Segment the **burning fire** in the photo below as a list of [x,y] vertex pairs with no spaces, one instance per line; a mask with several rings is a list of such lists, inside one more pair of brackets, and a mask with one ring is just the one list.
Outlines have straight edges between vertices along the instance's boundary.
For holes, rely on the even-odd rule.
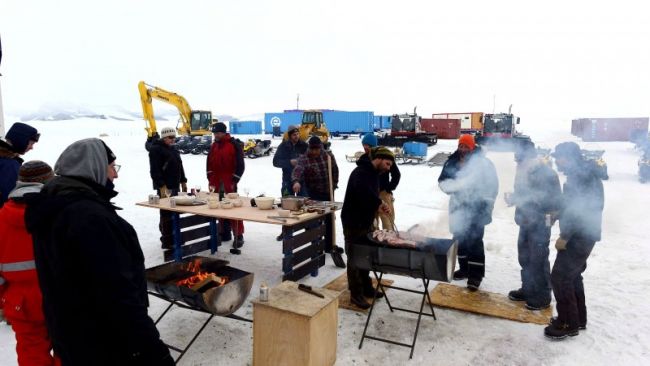
[[228,282],[228,278],[224,276],[217,276],[215,273],[202,271],[200,270],[201,266],[201,259],[197,259],[192,262],[188,262],[186,266],[181,266],[181,269],[187,271],[195,273],[195,274],[185,279],[181,280],[177,282],[177,286],[185,286],[191,288],[205,280],[209,278],[211,279],[212,287],[218,287],[223,285]]

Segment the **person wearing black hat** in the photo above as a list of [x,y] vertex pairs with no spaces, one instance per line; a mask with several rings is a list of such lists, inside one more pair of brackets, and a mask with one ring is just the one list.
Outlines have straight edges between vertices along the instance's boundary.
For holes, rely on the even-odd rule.
[[[297,162],[292,173],[292,191],[297,194],[303,192],[311,199],[319,201],[331,201],[334,196],[334,192],[330,192],[330,170],[327,164],[331,165],[332,189],[337,189],[339,177],[339,171],[334,156],[331,152],[323,148],[323,144],[320,138],[312,135],[308,141],[308,149],[306,153],[298,157]],[[339,247],[330,245],[333,241],[329,241],[325,251],[331,254],[336,266],[344,268],[345,264],[341,256],[343,249]],[[326,232],[331,233],[333,224],[331,219],[326,219]]]
[[0,139],[0,208],[7,201],[8,195],[14,188],[17,180],[19,169],[23,162],[23,160],[20,156],[31,150],[36,142],[38,142],[40,135],[35,128],[21,122],[17,122],[12,125],[3,139]]
[[[212,130],[214,139],[206,161],[206,173],[210,188],[211,187],[222,194],[226,193],[237,192],[237,185],[241,178],[245,169],[245,165],[243,155],[243,145],[241,141],[229,135],[225,123],[219,122],[213,125]],[[219,226],[221,241],[230,241],[234,237],[232,253],[239,254],[239,249],[244,243],[244,228],[243,221],[237,220],[220,220]]]
[[355,245],[373,245],[366,236],[373,231],[373,222],[378,211],[390,214],[390,207],[379,197],[379,174],[386,174],[394,163],[394,155],[388,148],[380,146],[370,149],[369,159],[358,159],[356,168],[352,172],[348,180],[341,216],[345,241],[345,249],[348,257],[347,274],[351,303],[362,309],[368,309],[371,305],[367,302],[366,297],[383,297],[383,293],[379,292],[375,293],[368,271],[359,269],[354,265]]
[[42,308],[42,296],[38,280],[34,259],[33,241],[25,226],[25,197],[30,194],[38,193],[46,182],[53,178],[54,174],[51,167],[45,161],[27,161],[21,166],[16,186],[9,195],[9,199],[0,210],[0,314],[4,310],[6,318],[11,325],[16,337],[16,351],[19,365],[55,365],[55,360],[51,354],[52,348],[52,343],[49,337]]
[[117,208],[109,201],[118,194],[113,189],[113,181],[118,178],[119,166],[111,149],[100,139],[90,138],[75,142],[66,148],[59,157],[54,168],[57,176],[46,183],[40,193],[26,196],[25,225],[33,238],[35,260],[39,283],[43,294],[43,308],[54,351],[61,359],[63,365],[175,365],[168,349],[162,341],[153,321],[147,314],[148,300],[143,253],[135,229],[117,214]]
[[[306,152],[308,148],[308,144],[300,139],[299,129],[295,125],[290,125],[287,131],[288,139],[280,143],[273,158],[273,164],[274,166],[282,169],[282,177],[281,194],[282,196],[293,195],[292,182],[291,176],[294,168],[297,165],[298,157]],[[305,192],[303,191],[297,193],[302,196]]]
[[552,217],[556,217],[560,207],[561,189],[557,173],[549,166],[537,158],[537,152],[533,142],[527,140],[520,143],[515,152],[515,159],[517,166],[513,193],[505,196],[506,203],[510,206],[516,206],[515,215],[515,221],[519,228],[519,232],[517,246],[519,263],[521,267],[521,288],[509,292],[508,296],[511,301],[524,301],[529,310],[540,310],[550,306],[551,298],[550,264],[548,259],[550,238],[553,221]]
[[560,236],[556,241],[555,246],[558,252],[551,273],[551,281],[556,302],[557,316],[544,331],[545,337],[553,339],[560,339],[578,335],[580,329],[586,329],[587,313],[582,273],[585,271],[588,258],[594,247],[596,242],[601,240],[602,216],[604,205],[604,192],[601,176],[595,165],[585,160],[578,145],[573,142],[565,142],[557,145],[553,154],[558,169],[565,174],[566,178],[563,188],[561,207],[559,215]]

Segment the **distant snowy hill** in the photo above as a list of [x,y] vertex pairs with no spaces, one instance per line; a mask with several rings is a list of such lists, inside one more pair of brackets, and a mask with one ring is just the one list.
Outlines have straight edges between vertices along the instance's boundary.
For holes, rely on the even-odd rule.
[[[76,106],[60,107],[62,106],[44,106],[35,111],[29,111],[13,112],[21,122],[38,121],[58,121],[71,120],[83,118],[100,119],[109,119],[121,121],[126,121],[143,120],[142,111],[133,111],[117,106],[82,107]],[[175,121],[179,119],[178,111],[174,108],[168,107],[164,107],[155,109],[155,117],[157,121]],[[258,113],[239,118],[228,114],[219,114],[212,116],[220,121],[259,120],[263,120],[263,114]]]

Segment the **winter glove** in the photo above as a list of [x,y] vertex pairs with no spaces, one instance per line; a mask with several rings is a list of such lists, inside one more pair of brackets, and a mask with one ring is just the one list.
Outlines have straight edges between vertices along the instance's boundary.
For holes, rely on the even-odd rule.
[[181,185],[181,190],[182,192],[186,192],[188,191],[187,188],[187,184],[186,182],[182,182]]
[[233,175],[232,180],[236,185],[240,180],[240,177],[235,175]]
[[170,193],[169,189],[165,186],[167,185],[164,185],[160,187],[160,190],[161,198],[167,198],[171,196]]
[[555,247],[558,251],[566,250],[567,244],[567,240],[561,238],[561,237],[556,240]]

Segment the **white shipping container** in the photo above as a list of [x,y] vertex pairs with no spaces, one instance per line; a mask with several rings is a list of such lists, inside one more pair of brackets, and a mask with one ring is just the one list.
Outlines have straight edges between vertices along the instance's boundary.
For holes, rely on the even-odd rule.
[[472,130],[472,113],[444,113],[442,114],[433,114],[431,118],[438,119],[459,119],[461,123],[460,126],[461,131],[466,130]]

